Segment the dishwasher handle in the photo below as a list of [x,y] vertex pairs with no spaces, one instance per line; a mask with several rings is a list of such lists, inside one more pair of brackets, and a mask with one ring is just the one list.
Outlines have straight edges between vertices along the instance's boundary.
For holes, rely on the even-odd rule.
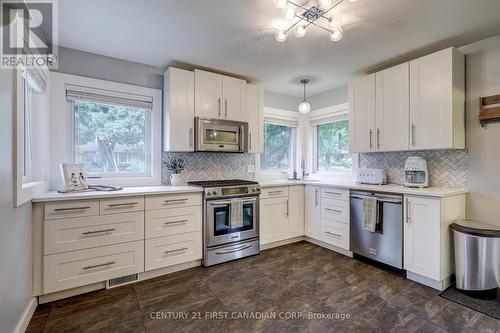
[[[378,201],[384,203],[401,204],[402,204],[402,200],[394,200],[382,199],[378,198]],[[352,195],[350,195],[350,198],[357,199],[361,199],[362,201],[363,197],[362,196]]]

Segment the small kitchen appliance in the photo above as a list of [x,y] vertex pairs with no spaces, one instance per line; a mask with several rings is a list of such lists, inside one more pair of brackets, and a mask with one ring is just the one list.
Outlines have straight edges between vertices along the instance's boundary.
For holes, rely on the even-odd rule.
[[387,184],[387,175],[385,169],[367,168],[361,168],[357,170],[357,173],[356,182],[360,184],[382,185]]
[[259,253],[259,199],[261,191],[258,182],[234,179],[235,180],[193,181],[187,184],[203,188],[203,266],[209,266],[257,254]]
[[408,157],[405,162],[404,171],[405,176],[404,185],[407,187],[417,187],[419,188],[428,187],[428,169],[426,160],[424,158],[416,156]]
[[237,153],[244,153],[248,152],[248,142],[247,138],[248,134],[248,123],[223,119],[215,119],[195,117],[195,151],[200,152],[214,152]]

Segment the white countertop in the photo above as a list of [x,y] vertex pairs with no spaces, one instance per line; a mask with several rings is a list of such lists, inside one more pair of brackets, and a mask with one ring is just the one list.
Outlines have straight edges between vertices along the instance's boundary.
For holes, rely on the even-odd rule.
[[309,185],[332,186],[351,189],[354,190],[364,190],[380,192],[416,195],[436,197],[445,197],[468,193],[468,189],[464,188],[451,188],[439,187],[417,188],[411,188],[396,184],[378,185],[369,185],[361,184],[351,181],[318,180],[278,180],[274,181],[263,181],[259,182],[261,187],[286,186],[293,185]]
[[123,197],[141,195],[170,194],[203,192],[201,188],[190,186],[147,186],[143,187],[126,187],[121,190],[109,192],[101,191],[58,193],[57,191],[52,191],[46,192],[32,199],[33,202],[37,202],[60,201],[65,200],[88,199],[95,199],[113,197]]

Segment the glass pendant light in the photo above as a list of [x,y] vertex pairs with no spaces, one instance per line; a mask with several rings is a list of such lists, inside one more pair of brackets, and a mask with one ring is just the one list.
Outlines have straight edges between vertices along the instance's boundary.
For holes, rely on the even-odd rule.
[[303,101],[300,103],[298,107],[299,113],[303,114],[307,114],[311,111],[311,107],[309,103],[306,100],[306,84],[309,83],[309,79],[302,79],[300,82],[304,85]]

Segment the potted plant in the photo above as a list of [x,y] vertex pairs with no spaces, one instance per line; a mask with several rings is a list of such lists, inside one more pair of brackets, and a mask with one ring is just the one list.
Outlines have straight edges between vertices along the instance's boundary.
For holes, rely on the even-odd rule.
[[165,163],[166,169],[171,172],[170,180],[172,185],[176,186],[181,185],[183,184],[183,180],[181,174],[180,174],[185,167],[185,160],[181,158],[177,157],[170,157]]

